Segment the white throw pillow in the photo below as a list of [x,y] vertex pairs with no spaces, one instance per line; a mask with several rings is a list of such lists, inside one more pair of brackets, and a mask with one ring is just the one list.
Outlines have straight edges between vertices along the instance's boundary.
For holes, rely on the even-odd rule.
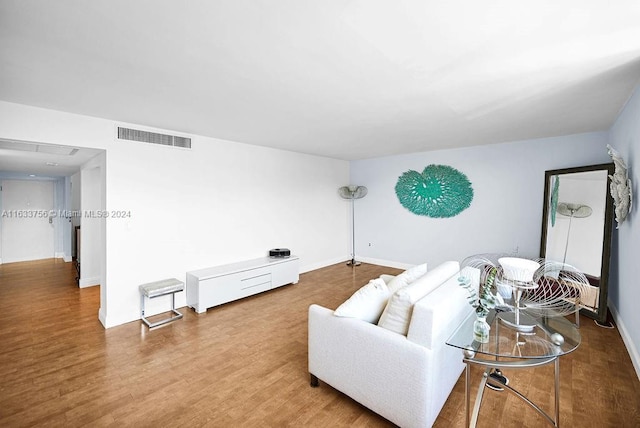
[[396,277],[395,275],[383,274],[378,277],[383,280],[387,285]]
[[358,290],[347,300],[343,303],[334,311],[334,315],[342,317],[357,318],[372,323],[377,323],[391,293],[383,279],[379,278],[372,280]]
[[418,278],[424,275],[427,271],[427,264],[425,263],[420,265],[415,266],[398,275],[390,281],[387,284],[391,293],[393,293],[406,286],[410,284]]
[[459,272],[459,263],[455,261],[450,261],[442,264],[425,274],[406,287],[400,289],[391,295],[377,325],[403,335],[407,334],[414,304],[419,300],[441,285],[448,279]]

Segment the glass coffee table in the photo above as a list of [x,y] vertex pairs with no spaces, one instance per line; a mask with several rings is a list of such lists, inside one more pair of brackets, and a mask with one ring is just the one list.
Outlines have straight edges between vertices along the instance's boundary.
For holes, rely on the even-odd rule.
[[[578,328],[564,317],[556,316],[534,316],[527,314],[533,321],[534,327],[529,332],[523,332],[511,327],[499,318],[507,312],[497,314],[492,310],[486,318],[491,327],[488,343],[480,343],[474,339],[473,325],[476,318],[475,312],[466,318],[446,342],[450,346],[461,348],[463,355],[463,361],[466,365],[465,376],[466,408],[466,425],[475,428],[485,388],[502,391],[506,390],[516,395],[539,413],[553,426],[559,427],[559,358],[573,351],[579,346],[581,338]],[[525,396],[510,385],[507,377],[503,375],[502,369],[524,369],[542,366],[554,363],[555,381],[555,409],[553,418]],[[470,368],[472,364],[486,367],[480,383],[472,415],[470,417]]]

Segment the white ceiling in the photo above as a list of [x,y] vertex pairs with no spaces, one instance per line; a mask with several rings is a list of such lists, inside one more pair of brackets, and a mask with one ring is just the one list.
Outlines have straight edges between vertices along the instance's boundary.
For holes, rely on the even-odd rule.
[[4,139],[0,138],[0,178],[26,178],[31,177],[37,179],[70,176],[79,171],[81,166],[103,150],[66,146],[62,146]]
[[129,0],[0,0],[0,99],[9,101],[194,134],[349,160],[609,129],[640,78],[640,0],[515,1],[511,0],[414,0],[213,0],[209,1]]

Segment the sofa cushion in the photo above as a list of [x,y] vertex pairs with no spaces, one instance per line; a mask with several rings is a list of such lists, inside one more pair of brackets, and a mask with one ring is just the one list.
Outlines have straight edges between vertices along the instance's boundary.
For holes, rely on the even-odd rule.
[[402,288],[407,286],[413,282],[418,278],[424,275],[427,271],[427,264],[425,263],[410,268],[395,277],[388,282],[388,286],[391,293],[395,292]]
[[391,293],[386,284],[382,278],[378,278],[372,280],[357,291],[334,311],[334,315],[342,317],[357,318],[372,323],[377,323]]
[[455,261],[450,261],[442,264],[433,269],[422,276],[409,285],[398,290],[391,295],[378,323],[380,327],[390,330],[406,336],[410,323],[413,305],[419,300],[435,289],[459,271],[459,263]]

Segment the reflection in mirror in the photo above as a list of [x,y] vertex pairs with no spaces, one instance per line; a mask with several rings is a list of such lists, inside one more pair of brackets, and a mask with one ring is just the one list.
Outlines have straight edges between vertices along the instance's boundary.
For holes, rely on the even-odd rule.
[[609,191],[609,177],[613,172],[613,164],[603,164],[586,167],[547,171],[545,175],[545,193],[543,213],[542,236],[540,253],[542,257],[573,266],[585,274],[590,284],[581,299],[582,313],[604,323],[607,316],[607,290],[613,206]]

